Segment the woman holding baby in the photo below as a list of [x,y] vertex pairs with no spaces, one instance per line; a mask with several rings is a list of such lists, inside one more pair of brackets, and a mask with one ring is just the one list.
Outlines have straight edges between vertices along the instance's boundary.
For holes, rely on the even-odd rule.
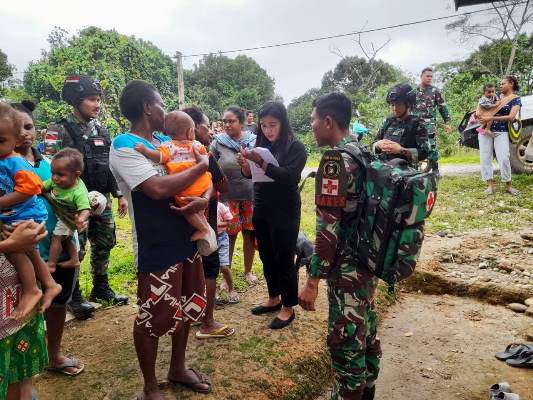
[[514,196],[521,194],[518,190],[512,187],[509,141],[509,123],[514,121],[517,117],[522,105],[520,97],[515,94],[519,89],[519,85],[515,76],[507,76],[501,80],[500,87],[501,95],[496,107],[492,116],[484,114],[477,116],[482,125],[490,125],[484,132],[479,134],[479,140],[481,171],[482,180],[487,181],[487,188],[484,192],[488,195],[494,194],[494,185],[492,161],[493,153],[495,153],[500,169],[501,179],[506,185],[506,192]]

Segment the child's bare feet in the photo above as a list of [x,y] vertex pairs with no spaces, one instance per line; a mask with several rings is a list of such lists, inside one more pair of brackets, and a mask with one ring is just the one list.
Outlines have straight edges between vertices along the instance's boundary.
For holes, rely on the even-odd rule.
[[61,292],[62,288],[62,286],[55,282],[48,287],[44,288],[44,293],[42,297],[42,303],[40,309],[41,314],[43,312],[49,308],[54,298]]
[[43,296],[42,291],[35,286],[32,290],[24,290],[21,296],[20,302],[13,312],[11,318],[17,320],[23,320],[35,307]]
[[195,231],[191,237],[191,241],[196,241],[205,238],[209,235],[209,230],[207,229],[203,229],[201,230],[197,230],[196,233]]

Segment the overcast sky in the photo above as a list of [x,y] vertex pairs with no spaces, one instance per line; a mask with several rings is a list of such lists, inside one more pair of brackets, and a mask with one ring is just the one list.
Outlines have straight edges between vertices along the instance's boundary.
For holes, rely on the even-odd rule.
[[[371,28],[453,14],[452,0],[365,0],[153,0],[149,1],[93,0],[84,2],[76,0],[6,1],[0,9],[0,47],[8,56],[9,61],[22,73],[31,60],[37,60],[48,45],[46,38],[54,26],[60,26],[72,34],[85,27],[92,25],[149,40],[170,56],[178,49],[184,54],[243,48],[355,31],[364,27]],[[362,55],[358,47],[349,37],[293,46],[248,52],[244,54],[253,57],[275,79],[276,90],[287,103],[310,88],[319,86],[324,73],[335,66],[339,60],[338,51],[344,55]],[[410,73],[415,74],[429,64],[461,59],[471,50],[459,45],[455,37],[448,34],[444,27],[447,21],[442,21],[395,29],[363,36],[363,42],[379,46],[391,38],[387,47],[380,53],[380,57]],[[189,58],[185,60],[185,68],[190,67],[199,59]]]

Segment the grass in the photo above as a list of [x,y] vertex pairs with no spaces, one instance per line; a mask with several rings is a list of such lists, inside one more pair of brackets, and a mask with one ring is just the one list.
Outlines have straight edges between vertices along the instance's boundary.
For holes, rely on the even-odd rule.
[[257,336],[253,335],[243,340],[239,343],[239,350],[243,357],[257,362],[263,365],[274,362],[281,354],[280,347],[277,342],[266,337]]
[[491,228],[505,230],[514,230],[533,225],[533,175],[515,175],[513,179],[513,184],[522,194],[516,198],[504,192],[504,187],[503,183],[497,183],[496,194],[490,197],[484,194],[486,186],[477,176],[459,177],[446,177],[442,179],[439,185],[436,205],[433,213],[426,225],[428,230],[433,232],[442,231],[463,232],[478,229]]
[[472,149],[464,148],[460,148],[456,153],[450,156],[446,157],[441,157],[438,164],[479,164],[480,160],[479,159],[479,151]]

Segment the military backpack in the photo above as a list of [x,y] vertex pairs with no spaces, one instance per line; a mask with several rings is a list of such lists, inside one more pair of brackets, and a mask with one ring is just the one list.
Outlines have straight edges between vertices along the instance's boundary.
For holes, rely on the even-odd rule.
[[349,144],[342,150],[353,157],[364,170],[363,188],[359,201],[356,222],[356,233],[347,245],[352,247],[360,263],[385,282],[392,285],[410,276],[414,271],[424,238],[424,223],[431,213],[436,200],[437,190],[437,179],[433,173],[421,172],[408,166],[405,160],[397,159],[384,163],[366,149],[356,144]]

